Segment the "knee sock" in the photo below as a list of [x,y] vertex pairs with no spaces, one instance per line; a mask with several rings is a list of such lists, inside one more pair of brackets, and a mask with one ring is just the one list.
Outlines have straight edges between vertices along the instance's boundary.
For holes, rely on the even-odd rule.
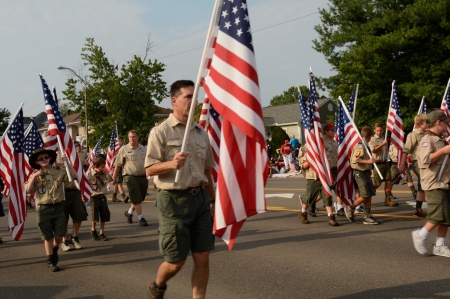
[[131,207],[128,211],[128,214],[133,215],[133,210]]
[[421,201],[416,201],[416,209],[418,209],[422,208],[422,206],[423,202]]
[[306,211],[307,210],[303,208],[301,209],[302,213],[305,213]]
[[445,238],[437,237],[436,238],[435,247],[444,246],[445,244]]

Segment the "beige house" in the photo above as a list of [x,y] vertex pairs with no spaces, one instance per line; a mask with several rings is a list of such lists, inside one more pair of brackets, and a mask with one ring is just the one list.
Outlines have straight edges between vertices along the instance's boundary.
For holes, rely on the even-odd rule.
[[[305,142],[301,118],[300,108],[298,103],[294,103],[290,104],[280,105],[266,107],[262,109],[266,134],[266,136],[270,141],[271,137],[271,131],[273,127],[281,127],[289,136],[294,135],[303,145]],[[318,99],[319,112],[322,124],[324,124],[331,120],[334,120],[335,115],[337,112],[337,105],[334,100],[327,98]]]

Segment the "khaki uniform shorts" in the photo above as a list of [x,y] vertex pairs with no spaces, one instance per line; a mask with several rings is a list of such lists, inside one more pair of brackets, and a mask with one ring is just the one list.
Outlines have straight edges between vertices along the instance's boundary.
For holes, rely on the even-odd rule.
[[64,213],[67,219],[66,220],[68,223],[69,219],[69,214],[72,219],[73,223],[81,222],[86,221],[88,216],[85,205],[82,199],[80,190],[76,189],[65,189],[65,201],[63,201],[64,209]]
[[421,186],[420,177],[420,171],[417,160],[413,160],[415,161],[412,161],[412,169],[416,176],[417,176],[418,180],[418,191],[421,192],[419,191],[424,191]]
[[37,223],[39,231],[41,235],[41,239],[44,240],[50,239],[56,237],[64,237],[66,234],[66,217],[64,213],[64,203],[56,203],[58,204],[39,205],[37,212]]
[[302,198],[302,203],[308,206],[310,206],[314,204],[316,200],[316,198],[320,195],[323,200],[323,205],[326,206],[331,206],[332,204],[332,197],[326,198],[320,180],[314,180],[309,179],[307,182],[306,192],[304,196]]
[[374,165],[373,169],[374,179],[374,180],[376,184],[382,184],[380,183],[386,180],[391,180],[391,171],[388,163],[386,162],[384,163],[377,163],[376,165],[380,171],[383,177],[383,179],[382,181]]
[[360,194],[361,197],[365,198],[369,197],[374,196],[376,195],[376,191],[373,185],[371,177],[371,170],[361,171],[354,169],[353,172],[353,176],[355,180],[359,190]]
[[440,189],[436,189],[434,190],[426,190],[425,195],[427,199],[427,212],[428,216],[427,217],[427,221],[434,224],[440,224],[450,226],[450,190]]
[[95,222],[109,222],[110,220],[110,211],[108,207],[106,195],[96,195],[94,198],[94,196],[90,198],[91,207],[91,211],[92,221]]
[[212,233],[212,219],[210,207],[210,199],[207,191],[200,187],[200,191],[194,195],[187,191],[167,190],[158,189],[157,200],[157,211],[159,223],[158,234],[159,232],[159,248],[166,262],[177,262],[186,260],[189,252],[208,252],[214,249],[214,236]]
[[127,186],[130,200],[132,204],[139,204],[143,202],[146,196],[148,187],[148,181],[146,177],[144,176],[133,176],[127,175],[123,177],[124,181],[124,182]]

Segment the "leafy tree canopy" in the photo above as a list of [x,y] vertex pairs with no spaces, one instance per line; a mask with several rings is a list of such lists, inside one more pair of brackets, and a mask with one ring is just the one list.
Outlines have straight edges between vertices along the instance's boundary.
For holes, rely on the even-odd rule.
[[450,1],[443,0],[330,0],[328,8],[320,9],[321,23],[315,27],[320,37],[314,41],[314,49],[323,54],[337,74],[328,78],[319,78],[319,86],[327,88],[334,99],[340,96],[348,100],[355,86],[359,83],[359,90],[355,121],[358,125],[371,124],[377,121],[386,122],[390,99],[392,81],[396,79],[397,89],[405,128],[412,129],[413,117],[417,112],[423,95],[427,97],[428,108],[439,107],[449,77],[450,57]]
[[[156,100],[159,104],[168,94],[166,88],[166,82],[162,80],[162,73],[165,69],[165,65],[155,60],[153,61],[147,57],[151,49],[151,42],[148,41],[145,53],[142,57],[134,55],[132,59],[120,66],[110,61],[100,46],[96,45],[93,38],[87,38],[85,45],[82,49],[81,57],[83,61],[83,68],[87,66],[88,76],[79,75],[86,83],[88,120],[89,127],[94,130],[89,136],[89,147],[94,146],[102,135],[103,137],[103,145],[108,145],[114,122],[117,122],[119,134],[126,136],[126,132],[133,129],[138,131],[141,140],[145,140],[150,129],[159,120],[153,116],[160,111],[155,104]],[[69,101],[76,112],[84,111],[85,103],[84,87],[77,90],[77,79],[71,78],[66,81],[67,89],[63,91],[65,99]],[[84,113],[81,113],[82,126],[85,120]]]
[[[292,86],[286,91],[282,91],[284,92],[280,95],[275,96],[271,99],[270,104],[270,106],[285,105],[283,104],[297,103],[298,99],[297,94],[298,94],[298,90],[296,86]],[[308,87],[304,86],[300,86],[300,90],[303,98],[308,100]],[[319,96],[320,95],[316,92],[318,98]]]
[[5,108],[1,108],[0,111],[0,133],[3,134],[3,133],[6,129],[8,126],[10,119],[11,114],[10,111]]

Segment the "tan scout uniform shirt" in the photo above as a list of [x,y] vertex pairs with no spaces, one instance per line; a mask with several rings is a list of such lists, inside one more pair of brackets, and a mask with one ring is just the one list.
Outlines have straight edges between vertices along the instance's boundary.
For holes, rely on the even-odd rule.
[[437,136],[428,135],[424,135],[419,144],[416,154],[417,159],[420,170],[421,186],[423,190],[448,189],[448,184],[450,181],[450,164],[449,162],[445,165],[443,173],[440,181],[437,180],[439,172],[445,158],[445,155],[441,156],[439,160],[432,164],[430,164],[431,158],[431,154],[437,151],[445,146],[445,142]]
[[[108,192],[107,187],[107,183],[111,181],[112,181],[112,177],[108,174],[104,172],[96,176],[97,172],[92,168],[86,173],[88,179],[91,184],[93,192],[92,191],[92,196],[95,196],[105,194]],[[96,179],[97,176],[97,181]]]
[[[303,170],[304,177],[308,180],[317,180],[318,178],[316,174],[311,167],[307,168],[309,169]],[[302,164],[307,161],[307,149],[306,145],[303,145],[300,152],[299,153],[299,162],[300,168]]]
[[[154,177],[154,182],[158,188],[183,190],[191,187],[206,186],[209,179],[205,176],[204,171],[215,167],[215,163],[207,134],[198,124],[193,123],[187,139],[187,152],[189,153],[185,165],[180,168],[181,171],[179,183],[174,185],[176,170],[173,170],[161,175]],[[172,113],[168,118],[150,132],[145,163],[145,168],[159,162],[171,161],[176,153],[180,152],[186,125],[181,123]]]
[[115,161],[115,166],[122,166],[122,175],[141,176],[145,176],[145,170],[144,166],[145,156],[145,147],[139,144],[137,148],[133,148],[130,143],[129,144],[122,146],[119,151]]
[[[53,167],[52,166],[46,174],[35,179],[35,181],[31,189],[31,193],[35,192],[36,197],[36,201],[38,205],[43,204],[53,204],[61,202],[65,199],[64,192],[64,184],[69,183],[66,170],[63,168],[58,169]],[[28,185],[28,181],[23,184],[26,189]]]
[[338,145],[335,139],[331,139],[324,136],[323,141],[324,147],[328,161],[330,169],[332,168],[336,168],[337,167],[338,153]]
[[419,131],[420,130],[416,130],[407,135],[406,142],[404,147],[403,152],[411,155],[411,160],[413,161],[417,160],[417,150],[419,146],[420,142],[424,135],[424,133]]
[[398,159],[398,151],[397,147],[393,144],[391,144],[389,148],[389,155],[392,162],[397,163]]
[[379,150],[375,152],[373,152],[374,148],[380,145],[384,140],[385,139],[381,137],[377,137],[376,135],[372,137],[369,143],[369,146],[372,152],[372,157],[378,162],[386,162],[387,158],[387,153],[388,149],[387,146],[384,146]]
[[361,141],[353,148],[351,156],[351,167],[356,170],[363,171],[369,170],[372,168],[372,164],[360,163],[358,163],[359,161],[364,160],[369,160],[370,158],[369,154],[367,152],[364,148],[364,147]]

